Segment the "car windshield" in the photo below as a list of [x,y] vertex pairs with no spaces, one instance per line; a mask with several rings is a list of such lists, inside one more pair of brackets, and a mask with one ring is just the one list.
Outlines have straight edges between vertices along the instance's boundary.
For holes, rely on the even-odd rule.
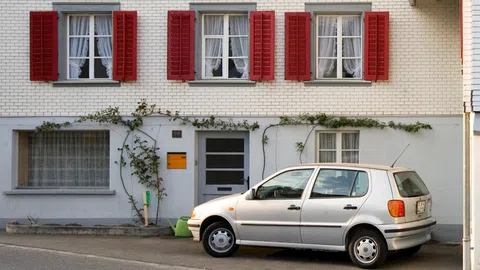
[[417,173],[413,171],[406,171],[402,172],[394,173],[395,181],[398,188],[399,192],[402,197],[414,197],[428,195],[429,191],[427,187]]

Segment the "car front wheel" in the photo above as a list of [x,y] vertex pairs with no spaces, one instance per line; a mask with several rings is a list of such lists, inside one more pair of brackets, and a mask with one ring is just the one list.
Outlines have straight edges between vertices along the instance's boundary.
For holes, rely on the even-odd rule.
[[224,222],[215,222],[207,227],[203,235],[203,246],[206,252],[210,255],[214,257],[228,257],[232,255],[239,247],[236,243],[236,239],[233,231],[228,223]]
[[368,269],[376,268],[385,262],[388,254],[388,249],[384,239],[382,235],[377,232],[373,230],[359,230],[352,236],[349,242],[348,248],[348,252],[351,260],[355,264],[361,268]]

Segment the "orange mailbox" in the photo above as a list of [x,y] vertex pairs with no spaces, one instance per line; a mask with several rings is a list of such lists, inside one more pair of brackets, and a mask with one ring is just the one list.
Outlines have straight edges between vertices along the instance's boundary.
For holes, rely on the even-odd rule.
[[167,153],[167,169],[186,169],[186,153],[184,152],[171,152]]

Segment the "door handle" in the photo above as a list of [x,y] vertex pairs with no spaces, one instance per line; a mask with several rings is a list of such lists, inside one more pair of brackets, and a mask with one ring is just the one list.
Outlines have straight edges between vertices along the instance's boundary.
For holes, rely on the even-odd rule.
[[300,207],[299,206],[292,205],[286,209],[290,210],[300,210]]
[[351,204],[347,204],[343,209],[349,210],[353,210],[357,209],[357,206],[352,206]]

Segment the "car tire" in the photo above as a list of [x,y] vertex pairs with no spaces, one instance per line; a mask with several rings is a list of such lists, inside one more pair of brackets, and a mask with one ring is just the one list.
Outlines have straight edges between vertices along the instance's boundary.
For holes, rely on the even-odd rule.
[[208,226],[204,232],[202,238],[203,246],[206,252],[213,257],[228,257],[233,255],[237,251],[239,247],[236,243],[236,238],[232,228],[228,223],[224,222],[215,222]]
[[418,245],[410,248],[399,250],[399,254],[401,255],[408,256],[413,256],[415,254],[421,249],[422,245]]
[[363,229],[354,233],[350,239],[348,246],[348,251],[351,261],[356,265],[361,268],[366,269],[373,269],[378,267],[384,263],[388,255],[388,248],[384,239],[382,235],[376,231],[367,229]]

